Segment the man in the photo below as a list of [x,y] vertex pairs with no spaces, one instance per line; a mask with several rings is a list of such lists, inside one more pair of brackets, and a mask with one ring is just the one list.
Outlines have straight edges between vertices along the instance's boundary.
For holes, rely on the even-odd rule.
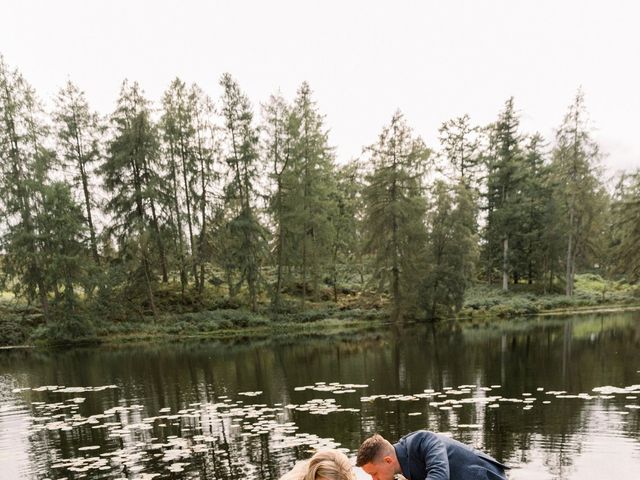
[[428,431],[422,430],[405,435],[394,445],[377,434],[365,440],[358,450],[356,465],[361,468],[375,480],[393,480],[398,473],[411,480],[507,480],[504,471],[507,467],[490,456],[485,454],[446,436]]

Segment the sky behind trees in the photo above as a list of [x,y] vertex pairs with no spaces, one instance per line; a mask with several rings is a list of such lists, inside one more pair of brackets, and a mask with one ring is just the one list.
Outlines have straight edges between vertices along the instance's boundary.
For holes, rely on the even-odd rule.
[[221,97],[219,78],[223,72],[233,72],[255,107],[279,90],[286,98],[292,98],[302,81],[308,81],[331,129],[328,142],[335,147],[340,164],[361,154],[362,145],[370,144],[398,107],[429,146],[437,146],[438,127],[448,119],[468,113],[474,124],[486,124],[494,119],[507,98],[514,95],[524,131],[539,131],[550,141],[579,85],[584,89],[586,102],[608,173],[640,166],[640,138],[637,134],[636,112],[640,111],[640,69],[636,61],[640,53],[640,33],[634,25],[640,13],[640,6],[631,1],[562,1],[341,2],[257,1],[212,2],[196,1],[20,1],[1,0],[0,9],[5,20],[0,31],[0,50],[9,64],[16,65],[47,103],[69,78],[86,92],[90,105],[104,115],[113,111],[114,101],[124,78],[140,82],[148,97],[159,105],[162,93],[176,76],[202,86],[215,100]]

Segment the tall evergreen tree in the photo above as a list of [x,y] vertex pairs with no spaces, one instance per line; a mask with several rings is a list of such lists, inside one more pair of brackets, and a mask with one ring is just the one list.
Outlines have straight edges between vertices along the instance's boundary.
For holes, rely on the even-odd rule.
[[[190,181],[195,169],[195,157],[193,153],[194,136],[193,115],[187,88],[184,82],[176,78],[165,93],[162,100],[163,112],[160,125],[165,146],[166,179],[162,182],[167,192],[169,208],[175,232],[173,236],[178,258],[181,286],[183,295],[187,284],[187,259],[189,255],[187,249],[190,249],[193,259],[191,271],[193,278],[197,280],[195,257],[193,253],[194,243]],[[185,221],[189,229],[185,237],[184,228]]]
[[515,255],[510,250],[510,244],[520,232],[519,228],[522,222],[521,198],[523,181],[526,175],[523,165],[523,156],[521,146],[521,138],[518,132],[519,121],[514,108],[513,97],[506,101],[504,110],[500,114],[498,120],[489,131],[490,139],[488,152],[484,154],[487,171],[486,201],[485,250],[485,259],[490,279],[496,266],[502,273],[502,289],[508,291],[509,279],[515,263]]
[[563,216],[563,230],[566,248],[565,254],[566,287],[565,292],[568,297],[573,295],[577,258],[589,249],[589,243],[593,238],[591,234],[599,212],[598,201],[602,188],[598,180],[597,165],[600,155],[598,146],[591,136],[582,91],[578,92],[556,135],[556,144],[553,151],[553,168],[559,188],[555,191]]
[[42,207],[40,200],[41,187],[47,182],[49,169],[53,158],[53,152],[46,147],[47,128],[44,122],[42,108],[32,88],[17,70],[12,71],[0,56],[0,173],[0,198],[2,202],[2,214],[5,224],[3,229],[2,248],[4,252],[3,271],[13,279],[12,286],[16,294],[25,296],[29,300],[38,299],[46,320],[50,318],[49,302],[41,240],[36,218]]
[[426,207],[422,183],[430,153],[420,138],[414,137],[400,112],[396,112],[389,126],[383,128],[377,143],[368,148],[374,170],[367,176],[363,194],[365,206],[366,250],[374,256],[375,277],[379,279],[381,288],[390,283],[392,302],[392,317],[396,320],[401,320],[405,313],[412,311],[416,306],[419,280],[426,239],[425,216]]
[[542,279],[544,273],[543,246],[542,242],[544,230],[550,227],[545,224],[545,211],[547,211],[547,203],[553,200],[550,184],[549,167],[545,164],[543,151],[544,141],[541,135],[537,133],[527,139],[527,143],[523,147],[523,166],[525,173],[521,188],[521,223],[519,227],[519,235],[515,236],[514,249],[518,253],[513,264],[514,280],[517,283],[519,277],[526,277],[529,284]]
[[130,272],[130,286],[134,288],[139,284],[143,285],[151,309],[155,316],[157,312],[154,295],[153,243],[157,248],[163,280],[167,281],[167,270],[163,239],[160,234],[159,219],[157,210],[159,173],[156,165],[158,158],[158,139],[155,127],[151,122],[148,102],[144,97],[137,83],[130,84],[126,80],[122,87],[116,110],[111,117],[113,136],[108,146],[108,154],[105,162],[101,167],[105,188],[111,195],[107,202],[107,210],[112,216],[110,231],[116,235],[124,257],[134,259],[138,257],[141,263],[138,268],[134,263]]
[[322,277],[325,265],[329,264],[332,256],[331,244],[335,234],[335,226],[331,220],[336,217],[336,207],[334,194],[336,187],[333,154],[328,144],[327,133],[324,129],[323,119],[311,97],[311,89],[305,81],[299,89],[291,110],[291,161],[289,165],[294,181],[287,203],[291,209],[288,213],[288,218],[294,223],[287,228],[293,232],[295,244],[299,246],[296,257],[301,276],[303,308],[308,291],[308,281],[311,280],[312,290],[316,299],[319,293],[319,284]]
[[213,211],[216,201],[213,190],[215,183],[220,177],[219,167],[221,150],[219,128],[214,122],[215,109],[212,99],[197,85],[193,84],[190,89],[189,96],[193,113],[194,143],[193,151],[195,163],[193,175],[189,184],[193,201],[193,207],[194,227],[200,227],[197,236],[197,244],[196,251],[192,253],[197,267],[199,279],[196,283],[200,297],[202,296],[205,278],[205,264],[211,257],[211,247],[209,222],[213,215]]
[[291,191],[295,190],[295,184],[291,166],[291,155],[292,145],[290,131],[291,114],[289,107],[281,96],[272,95],[269,100],[263,107],[263,126],[262,131],[264,135],[263,148],[265,157],[273,184],[273,191],[269,199],[269,209],[275,223],[274,230],[274,259],[276,270],[276,278],[272,298],[272,305],[275,310],[280,310],[282,306],[281,297],[287,259],[292,257],[294,242],[289,219],[293,204],[287,203],[292,200]]
[[[256,184],[259,173],[258,133],[253,124],[253,114],[249,100],[241,91],[236,81],[228,74],[224,74],[220,82],[224,90],[222,101],[222,113],[225,125],[226,145],[226,160],[228,167],[228,181],[225,187],[225,200],[230,217],[225,226],[227,242],[224,254],[230,295],[232,298],[244,282],[247,286],[250,306],[256,311],[261,277],[261,270],[266,251],[266,229],[260,224],[255,205],[257,193]],[[236,270],[238,278],[234,279],[233,274]]]
[[98,162],[102,160],[100,146],[103,130],[98,115],[90,110],[84,94],[76,85],[69,81],[58,93],[56,110],[53,115],[56,126],[57,139],[66,171],[70,172],[74,187],[80,190],[83,199],[86,223],[89,231],[91,252],[95,263],[100,263],[97,245],[97,237],[94,214],[97,209],[96,201],[92,192],[96,186],[91,184],[91,179]]
[[425,260],[425,266],[421,302],[428,319],[434,319],[458,311],[462,306],[466,288],[472,283],[477,244],[473,194],[467,185],[461,179],[459,184],[451,188],[442,181],[437,181],[434,187],[433,200],[428,213],[427,220],[429,229]]

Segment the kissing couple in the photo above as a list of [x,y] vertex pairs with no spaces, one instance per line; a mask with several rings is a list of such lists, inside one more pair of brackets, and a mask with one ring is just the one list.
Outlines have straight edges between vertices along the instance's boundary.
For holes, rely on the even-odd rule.
[[[505,471],[508,467],[482,452],[444,435],[420,429],[403,437],[397,443],[392,444],[380,435],[376,434],[366,439],[358,449],[356,464],[374,480],[393,480],[398,474],[410,480],[507,480]],[[324,450],[316,453],[308,460],[299,463],[289,472],[282,476],[280,480],[356,480],[356,474],[351,462],[345,454],[336,450]]]

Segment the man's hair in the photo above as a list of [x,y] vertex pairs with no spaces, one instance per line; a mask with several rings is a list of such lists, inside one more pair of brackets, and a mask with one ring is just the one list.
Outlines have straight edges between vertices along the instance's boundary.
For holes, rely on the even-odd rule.
[[357,454],[356,466],[361,467],[369,463],[382,459],[380,458],[386,455],[390,455],[394,450],[391,444],[379,434],[374,434],[374,435],[366,439],[359,448]]

